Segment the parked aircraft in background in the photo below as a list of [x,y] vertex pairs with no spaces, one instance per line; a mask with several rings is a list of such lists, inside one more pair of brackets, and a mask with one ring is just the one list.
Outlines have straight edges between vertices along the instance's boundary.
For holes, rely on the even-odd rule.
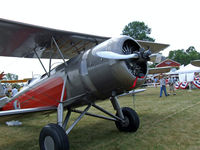
[[26,82],[32,79],[30,78],[26,78],[28,79],[15,80],[2,80],[1,83],[21,83]]
[[[46,73],[40,77],[30,82],[28,86],[11,99],[6,99],[1,106],[0,116],[2,118],[13,115],[20,115],[30,113],[45,111],[57,111],[57,124],[50,123],[41,130],[39,141],[41,150],[69,150],[68,134],[81,119],[84,115],[88,115],[109,120],[114,121],[119,131],[128,132],[136,132],[139,126],[139,118],[136,112],[132,109],[128,107],[121,108],[118,101],[117,96],[126,93],[137,93],[136,88],[143,84],[148,71],[147,62],[150,59],[151,51],[158,52],[169,46],[166,44],[161,44],[135,40],[127,36],[121,36],[114,38],[104,37],[85,34],[59,30],[42,27],[16,22],[0,19],[0,56],[20,57],[33,58],[37,57]],[[97,101],[101,101],[109,98],[113,106],[116,111],[115,115],[107,111],[96,104]],[[71,126],[66,129],[71,112],[81,113]],[[55,58],[63,59],[63,63],[54,68],[51,67],[51,61]],[[105,113],[109,117],[87,112],[92,107],[93,107]],[[49,58],[49,69],[45,68],[40,58]],[[82,112],[76,109],[81,106],[86,106]],[[64,118],[64,110],[68,110],[67,114]]]
[[149,68],[148,74],[153,74],[166,73],[170,71],[172,67],[158,67],[156,68]]
[[193,60],[195,61],[191,61],[191,64],[195,66],[200,67],[200,60]]

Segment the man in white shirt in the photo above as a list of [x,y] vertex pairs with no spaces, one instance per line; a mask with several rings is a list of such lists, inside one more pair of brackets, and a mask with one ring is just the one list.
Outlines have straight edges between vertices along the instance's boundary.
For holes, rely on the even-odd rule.
[[176,95],[176,94],[174,90],[174,86],[175,82],[174,78],[171,76],[170,75],[169,82],[169,92],[170,90],[169,96],[171,94]]
[[12,90],[12,97],[16,95],[18,92],[17,88],[15,86]]

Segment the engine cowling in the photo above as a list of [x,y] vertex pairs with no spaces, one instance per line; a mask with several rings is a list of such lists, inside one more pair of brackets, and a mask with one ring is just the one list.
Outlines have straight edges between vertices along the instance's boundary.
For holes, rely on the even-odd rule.
[[[118,94],[120,94],[126,91],[132,90],[133,88],[137,87],[142,84],[146,75],[147,71],[147,60],[142,56],[144,52],[143,50],[141,53],[141,47],[136,41],[131,38],[127,36],[122,36],[118,38],[113,38],[95,47],[84,54],[87,62],[88,74],[88,76],[91,81],[96,89],[97,93],[95,93],[101,97],[101,98],[105,97],[106,98],[110,96],[111,96],[112,91],[114,91]],[[101,58],[95,55],[97,51],[111,51],[118,54],[124,55],[137,54],[139,58],[126,59],[122,59],[118,60],[114,59],[109,59]],[[137,79],[137,84],[136,82]]]
[[[143,84],[147,71],[147,61],[146,57],[145,52],[137,42],[131,38],[127,36],[122,36],[117,38],[112,38],[83,53],[68,61],[68,79],[70,84],[67,89],[69,98],[84,94],[84,93],[88,93],[93,100],[100,99],[105,99],[110,97],[113,93],[120,94],[126,91],[129,91]],[[100,51],[110,51],[118,54],[123,55],[137,54],[138,58],[122,59],[108,59],[100,57],[95,54]]]

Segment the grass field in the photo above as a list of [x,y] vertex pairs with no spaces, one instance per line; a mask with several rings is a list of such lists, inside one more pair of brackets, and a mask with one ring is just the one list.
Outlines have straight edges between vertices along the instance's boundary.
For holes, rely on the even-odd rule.
[[[199,150],[200,148],[200,90],[194,90],[190,92],[187,90],[177,90],[177,95],[159,98],[159,88],[148,88],[145,92],[137,94],[135,104],[133,106],[132,97],[122,97],[119,101],[122,106],[128,106],[134,108],[140,116],[140,127],[136,133],[121,133],[116,128],[114,122],[86,116],[78,124],[69,134],[69,138],[71,150]],[[39,133],[43,126],[51,122],[56,122],[56,114],[52,114],[48,116],[36,116],[19,120],[23,122],[23,125],[18,127],[9,127],[5,125],[5,123],[0,121],[0,150],[39,150],[38,141]],[[110,101],[99,102],[99,105],[114,113]],[[78,115],[73,113],[72,120]],[[97,112],[99,111],[91,109],[90,112]]]

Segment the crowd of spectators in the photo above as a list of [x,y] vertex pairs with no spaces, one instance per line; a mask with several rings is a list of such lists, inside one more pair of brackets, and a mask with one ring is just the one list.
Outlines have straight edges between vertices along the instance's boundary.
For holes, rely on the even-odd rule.
[[9,85],[10,86],[3,85],[3,87],[4,95],[8,97],[13,97],[18,93],[19,89],[14,85],[13,86]]

